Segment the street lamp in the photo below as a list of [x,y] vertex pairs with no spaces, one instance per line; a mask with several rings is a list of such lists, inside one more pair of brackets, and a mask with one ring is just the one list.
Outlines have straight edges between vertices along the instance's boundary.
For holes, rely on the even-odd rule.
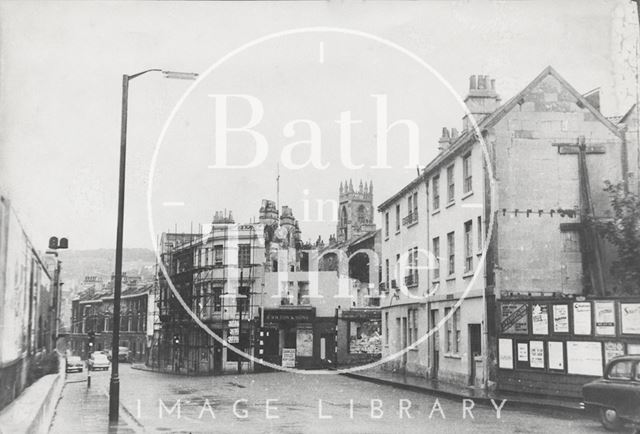
[[165,78],[177,79],[194,80],[199,76],[195,73],[190,73],[170,71],[159,69],[150,69],[131,75],[123,75],[122,84],[121,142],[120,147],[119,178],[118,207],[116,245],[114,299],[112,345],[112,365],[109,395],[109,420],[117,423],[119,415],[119,363],[118,359],[119,345],[120,310],[123,242],[123,229],[125,186],[126,152],[128,99],[129,81],[149,72],[161,72]]

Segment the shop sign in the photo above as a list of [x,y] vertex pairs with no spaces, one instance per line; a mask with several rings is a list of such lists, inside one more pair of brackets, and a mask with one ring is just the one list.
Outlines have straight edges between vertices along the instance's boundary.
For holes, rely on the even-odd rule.
[[621,311],[622,333],[625,334],[640,334],[640,303],[621,303]]
[[284,367],[288,367],[295,368],[296,362],[296,349],[294,348],[283,348],[282,353],[282,366]]
[[530,366],[533,368],[545,368],[544,357],[544,341],[530,341],[529,345],[530,359]]
[[229,337],[228,335],[227,342],[230,343],[239,343],[239,336],[237,335],[230,335]]
[[609,301],[605,302],[595,302],[595,331],[596,335],[606,335],[615,336],[615,305],[613,301]]
[[235,336],[239,335],[239,328],[230,328],[229,331],[229,335]]
[[572,374],[598,376],[602,376],[603,372],[602,347],[600,342],[578,341],[567,341],[567,360],[568,366],[567,373]]
[[579,335],[591,335],[591,304],[588,302],[577,302],[573,304],[573,318],[574,334]]
[[532,306],[532,333],[539,335],[548,335],[548,305],[536,305],[538,304]]
[[228,327],[230,328],[234,328],[239,327],[239,320],[229,320],[228,323]]
[[501,306],[501,331],[505,333],[528,334],[528,329],[527,305],[526,303],[503,303]]
[[553,329],[554,333],[568,333],[569,331],[568,309],[568,305],[564,304],[557,304],[553,306]]
[[264,314],[265,322],[270,323],[277,323],[281,321],[308,322],[312,322],[315,316],[315,309],[282,309],[266,310],[265,308]]

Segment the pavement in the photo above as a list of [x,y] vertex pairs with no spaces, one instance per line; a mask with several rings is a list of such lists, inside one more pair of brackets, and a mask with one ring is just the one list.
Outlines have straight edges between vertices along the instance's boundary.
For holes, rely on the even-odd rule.
[[92,372],[92,388],[87,387],[87,374],[86,370],[82,373],[67,374],[61,396],[58,402],[49,432],[53,434],[84,433],[134,434],[142,431],[141,426],[129,413],[127,409],[121,407],[119,422],[115,424],[109,423],[108,413],[109,405],[108,390],[105,386],[104,381],[97,382],[93,381],[97,373]]
[[575,398],[546,396],[518,393],[512,393],[501,391],[491,392],[483,389],[456,385],[434,380],[376,369],[350,372],[343,374],[348,377],[371,382],[388,385],[408,390],[412,390],[453,399],[472,399],[476,402],[491,405],[491,400],[499,402],[507,399],[511,407],[525,407],[544,408],[566,412],[585,413],[580,404],[582,400]]

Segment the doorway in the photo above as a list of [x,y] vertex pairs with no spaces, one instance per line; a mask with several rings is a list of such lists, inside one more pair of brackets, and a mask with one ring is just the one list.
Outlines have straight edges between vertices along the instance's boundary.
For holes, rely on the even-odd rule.
[[476,364],[476,356],[480,356],[482,353],[482,339],[481,324],[468,324],[469,344],[469,365],[469,385],[474,387],[476,380],[477,375]]
[[430,375],[431,379],[437,380],[438,376],[439,364],[439,347],[440,349],[439,331],[437,327],[439,320],[439,309],[433,309],[430,313],[430,329],[434,330],[430,340],[431,346],[431,358],[432,362]]

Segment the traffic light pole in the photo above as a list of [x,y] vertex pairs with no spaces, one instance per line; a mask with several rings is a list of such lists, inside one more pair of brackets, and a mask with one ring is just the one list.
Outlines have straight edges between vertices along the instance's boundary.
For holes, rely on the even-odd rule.
[[125,196],[126,151],[128,96],[129,75],[123,75],[122,88],[121,138],[120,150],[119,183],[117,226],[115,261],[114,302],[113,317],[112,350],[112,360],[109,396],[109,420],[117,423],[119,416],[119,345],[120,312],[122,269],[123,237],[124,204]]

